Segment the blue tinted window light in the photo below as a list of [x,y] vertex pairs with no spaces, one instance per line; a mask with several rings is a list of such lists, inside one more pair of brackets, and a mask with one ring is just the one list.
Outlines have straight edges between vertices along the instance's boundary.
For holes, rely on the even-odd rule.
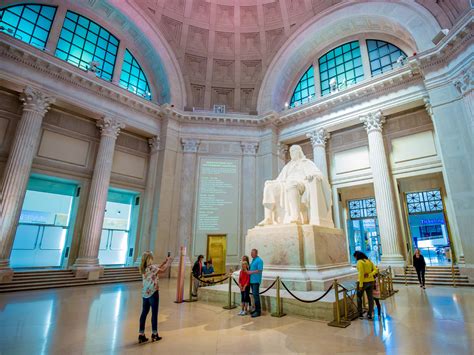
[[26,5],[16,5],[4,8],[0,10],[0,31],[4,32],[27,43],[35,46],[39,48],[44,49],[46,45],[51,27],[56,11],[56,7],[32,4],[28,4]]
[[148,100],[151,100],[151,93],[147,78],[144,72],[141,67],[137,61],[133,56],[128,49],[125,52],[121,75],[120,80],[120,86],[130,91],[135,94],[143,97]]
[[347,43],[335,48],[319,58],[319,65],[321,92],[322,96],[331,93],[330,83],[332,79],[336,79],[336,89],[343,89],[364,79],[364,74],[359,43],[358,41],[352,41],[354,42]]
[[310,67],[303,75],[296,86],[291,99],[290,103],[290,107],[294,107],[305,103],[310,101],[315,95],[314,72],[313,66]]
[[370,62],[371,72],[372,76],[380,74],[392,70],[396,66],[398,58],[402,56],[406,58],[407,57],[405,53],[397,47],[387,42],[376,40],[367,40],[367,45],[369,58]]
[[108,31],[96,23],[74,12],[68,11],[66,15],[56,50],[56,56],[82,69],[86,70],[90,69],[96,72],[97,76],[108,81],[112,80],[114,67],[119,44],[119,40]]

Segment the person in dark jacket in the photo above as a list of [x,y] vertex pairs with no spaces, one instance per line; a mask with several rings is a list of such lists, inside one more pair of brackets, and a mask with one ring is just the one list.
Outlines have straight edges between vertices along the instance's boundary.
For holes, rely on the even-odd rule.
[[420,287],[424,288],[425,290],[425,273],[426,263],[424,258],[419,249],[416,249],[413,258],[413,265],[416,270],[419,282],[420,282]]
[[201,282],[197,279],[202,277],[203,261],[204,257],[203,255],[199,255],[197,260],[196,261],[193,266],[192,271],[194,277],[193,284],[193,291],[192,295],[193,297],[197,297],[197,291],[199,286],[199,282]]

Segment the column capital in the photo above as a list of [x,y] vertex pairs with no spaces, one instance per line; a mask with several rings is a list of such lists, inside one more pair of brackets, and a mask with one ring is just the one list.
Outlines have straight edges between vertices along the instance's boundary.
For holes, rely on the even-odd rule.
[[463,96],[473,90],[473,86],[474,78],[473,71],[472,67],[462,71],[458,77],[453,81],[453,84],[461,96]]
[[48,95],[41,91],[28,86],[23,91],[20,96],[20,100],[23,102],[24,110],[28,110],[37,112],[43,115],[48,111],[50,105],[54,103],[56,99],[53,97]]
[[385,122],[385,118],[380,110],[372,113],[360,117],[360,121],[363,122],[367,133],[370,133],[374,131],[378,131],[380,132],[382,131],[382,127]]
[[330,133],[324,128],[320,128],[306,134],[306,137],[309,138],[313,148],[320,146],[325,147],[327,140],[330,136]]
[[258,148],[259,145],[258,142],[241,142],[241,147],[243,155],[256,155]]
[[432,105],[429,98],[430,97],[424,96],[423,99],[425,107],[426,110],[430,117],[433,118],[433,110]]
[[160,139],[158,136],[154,136],[154,137],[148,139],[148,144],[150,148],[150,151],[152,154],[158,152],[160,148]]
[[182,148],[184,153],[197,153],[200,144],[200,140],[198,139],[190,139],[184,138],[182,139],[181,140]]
[[121,129],[125,128],[125,124],[117,119],[106,116],[103,116],[97,123],[97,127],[99,127],[101,134],[101,136],[108,136],[116,139],[117,138],[119,134]]

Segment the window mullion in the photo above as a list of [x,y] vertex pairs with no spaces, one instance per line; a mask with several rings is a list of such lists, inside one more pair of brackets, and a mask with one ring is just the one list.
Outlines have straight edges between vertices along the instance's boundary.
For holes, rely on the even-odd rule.
[[64,21],[67,10],[68,9],[64,6],[57,7],[55,16],[53,21],[51,27],[49,34],[48,41],[46,45],[46,51],[51,54],[54,55],[60,35],[63,26],[62,25]]

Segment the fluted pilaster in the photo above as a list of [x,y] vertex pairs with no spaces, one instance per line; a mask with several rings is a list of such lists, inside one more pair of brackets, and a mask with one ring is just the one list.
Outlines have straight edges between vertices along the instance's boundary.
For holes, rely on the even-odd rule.
[[311,132],[306,135],[310,140],[313,150],[313,160],[316,165],[320,170],[325,177],[329,180],[327,164],[326,151],[326,143],[330,136],[326,129],[320,128]]
[[286,144],[282,143],[278,143],[278,172],[280,172],[282,170],[286,163],[286,159],[288,154],[289,148],[290,147]]
[[160,138],[156,136],[147,140],[150,148],[148,169],[143,207],[142,208],[142,215],[143,215],[140,240],[137,261],[141,260],[142,253],[151,249],[150,246],[151,230],[153,211],[153,199],[155,192],[158,161],[160,145]]
[[369,157],[373,178],[377,212],[382,248],[382,263],[393,264],[403,263],[403,258],[400,246],[400,240],[398,234],[398,223],[395,210],[395,198],[393,193],[382,133],[382,129],[385,119],[380,111],[359,118],[364,124],[368,134],[369,150]]
[[178,236],[179,246],[185,246],[188,250],[187,256],[191,255],[189,249],[191,245],[193,212],[195,197],[195,190],[197,163],[197,154],[201,140],[195,139],[182,139],[181,141],[183,152],[180,199],[178,227]]
[[40,142],[42,121],[51,104],[55,102],[54,98],[38,90],[27,87],[21,95],[20,99],[23,103],[23,111],[22,116],[18,124],[9,156],[5,167],[4,174],[1,186],[0,215],[0,269],[4,268],[9,269],[9,259],[23,202],[34,157],[38,148]]
[[75,263],[75,269],[95,269],[99,267],[98,253],[106,205],[112,167],[116,139],[121,129],[125,127],[123,123],[113,118],[108,117],[104,117],[96,123],[101,132],[101,137],[92,179],[85,215],[81,241],[78,257]]
[[[255,199],[256,193],[256,155],[259,144],[256,142],[241,142],[242,154],[243,154],[242,161],[242,194],[244,197],[242,200],[242,233],[246,236],[248,229],[255,227],[256,223],[256,203]],[[241,251],[244,247],[243,243],[244,239],[242,238]]]

